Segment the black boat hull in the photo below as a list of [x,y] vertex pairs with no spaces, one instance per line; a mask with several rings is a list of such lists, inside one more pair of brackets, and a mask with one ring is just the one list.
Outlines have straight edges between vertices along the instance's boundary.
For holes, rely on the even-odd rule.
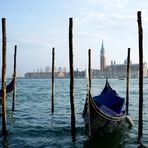
[[[100,110],[97,107],[91,97],[89,103],[86,103],[85,104],[83,115],[84,120],[87,131],[90,138],[94,138],[98,136],[102,136],[107,135],[112,133],[116,130],[123,125],[123,124],[125,120],[125,114],[119,117],[113,117],[105,114]],[[88,102],[88,97],[86,101],[87,102]]]

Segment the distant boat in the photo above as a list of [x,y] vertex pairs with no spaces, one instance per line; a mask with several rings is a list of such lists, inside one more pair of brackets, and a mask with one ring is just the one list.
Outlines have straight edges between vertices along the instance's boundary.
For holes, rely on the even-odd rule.
[[100,95],[92,97],[87,95],[86,101],[84,106],[83,115],[83,116],[85,123],[86,128],[88,132],[90,138],[96,137],[97,136],[103,136],[112,133],[124,123],[126,116],[126,110],[125,103],[125,99],[119,96],[118,95],[115,90],[112,89],[108,82],[108,80],[106,80],[106,84]]
[[[6,94],[7,94],[14,90],[14,79],[12,79],[10,83],[6,86]],[[0,100],[2,97],[2,89],[0,89]]]
[[125,80],[125,78],[119,78],[119,80]]

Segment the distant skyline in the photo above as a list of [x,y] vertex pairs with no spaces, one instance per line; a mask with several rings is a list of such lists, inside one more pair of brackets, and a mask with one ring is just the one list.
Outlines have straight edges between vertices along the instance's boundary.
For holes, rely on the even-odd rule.
[[[1,18],[5,17],[7,26],[7,76],[11,78],[13,71],[13,63],[14,45],[17,45],[18,50],[17,53],[17,75],[20,76],[27,72],[31,72],[47,66],[51,67],[52,48],[55,47],[55,67],[64,67],[69,68],[69,58],[68,35],[69,18],[73,16],[74,48],[74,67],[84,71],[87,65],[87,61],[88,49],[92,49],[92,68],[99,69],[100,67],[100,51],[102,40],[104,41],[104,46],[106,55],[107,65],[110,65],[110,61],[114,60],[118,63],[123,63],[127,55],[127,48],[131,48],[131,59],[132,63],[139,63],[138,46],[138,38],[137,15],[137,11],[142,11],[142,22],[144,34],[144,61],[148,62],[148,12],[148,4],[147,0],[71,0],[41,0],[43,1],[31,0],[28,1],[24,0],[4,0],[0,2],[0,16]],[[2,34],[0,30],[0,39],[2,42]],[[0,57],[2,57],[2,50],[0,50]],[[0,67],[2,64],[2,60],[0,60]]]

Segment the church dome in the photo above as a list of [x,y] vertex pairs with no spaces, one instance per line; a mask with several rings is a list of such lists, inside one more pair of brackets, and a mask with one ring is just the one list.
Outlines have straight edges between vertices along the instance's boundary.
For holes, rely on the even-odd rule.
[[[127,59],[125,59],[124,62],[125,65],[127,65]],[[132,64],[131,60],[130,63],[131,64]]]

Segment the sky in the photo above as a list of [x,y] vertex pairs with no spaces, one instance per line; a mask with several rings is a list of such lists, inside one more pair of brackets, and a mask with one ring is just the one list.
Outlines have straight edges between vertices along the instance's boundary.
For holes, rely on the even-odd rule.
[[[7,46],[7,76],[11,77],[13,73],[13,66],[14,46],[17,45],[17,76],[23,76],[25,73],[37,71],[38,68],[43,70],[47,66],[51,67],[52,53],[52,48],[55,47],[55,67],[65,67],[69,70],[69,47],[68,42],[69,18],[73,17],[73,39],[74,61],[74,69],[83,70],[87,68],[88,49],[91,49],[92,64],[92,68],[100,69],[100,51],[102,40],[104,44],[107,65],[110,65],[111,60],[115,60],[117,64],[123,64],[123,63],[127,56],[127,49],[131,47],[131,59],[132,63],[139,63],[138,34],[137,11],[142,11],[142,22],[144,38],[143,43],[144,49],[144,61],[148,63],[148,4],[147,0],[75,0],[0,0],[0,18],[6,18]],[[2,34],[0,30],[0,46],[2,47]],[[0,56],[2,59],[2,49],[0,51]],[[0,67],[2,64],[2,60],[0,60]]]

